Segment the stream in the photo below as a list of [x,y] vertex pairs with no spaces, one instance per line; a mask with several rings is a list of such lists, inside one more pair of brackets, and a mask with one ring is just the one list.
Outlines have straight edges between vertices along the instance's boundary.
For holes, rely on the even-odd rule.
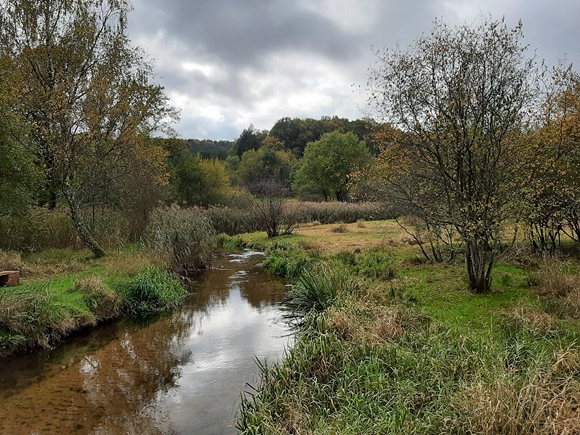
[[248,251],[238,254],[226,254],[214,263],[212,269],[195,277],[191,295],[180,308],[167,315],[141,323],[128,319],[107,323],[92,330],[78,334],[52,350],[0,360],[0,434],[236,434],[234,425],[241,392],[248,390],[247,382],[254,385],[258,382],[258,368],[255,358],[273,363],[283,356],[284,350],[291,342],[288,329],[281,319],[278,304],[285,292],[285,283],[265,272],[259,264],[263,257],[257,252]]

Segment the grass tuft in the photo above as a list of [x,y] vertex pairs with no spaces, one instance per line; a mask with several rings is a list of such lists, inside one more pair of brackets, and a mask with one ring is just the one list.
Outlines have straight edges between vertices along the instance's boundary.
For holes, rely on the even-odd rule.
[[131,282],[120,286],[119,292],[124,302],[125,310],[133,314],[140,315],[148,315],[169,310],[178,306],[184,299],[187,295],[187,291],[173,274],[158,269],[154,267],[150,267],[140,271]]
[[308,316],[312,314],[320,313],[332,306],[338,296],[342,293],[355,294],[360,288],[360,281],[352,278],[348,273],[343,270],[331,267],[325,264],[320,264],[315,268],[303,269],[287,296],[282,305],[284,316],[286,319],[300,323]]

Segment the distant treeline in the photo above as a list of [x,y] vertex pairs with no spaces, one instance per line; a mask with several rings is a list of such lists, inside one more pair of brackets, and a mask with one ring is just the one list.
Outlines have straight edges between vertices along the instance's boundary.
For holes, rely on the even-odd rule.
[[217,158],[224,161],[227,157],[229,150],[234,146],[234,141],[226,141],[224,140],[216,141],[208,139],[186,139],[185,141],[189,152],[194,155],[200,155],[203,159]]
[[378,152],[378,148],[371,134],[377,128],[377,123],[370,119],[358,119],[352,121],[346,118],[324,116],[319,119],[307,118],[295,118],[285,117],[278,120],[270,130],[260,130],[251,125],[242,131],[239,137],[233,141],[222,140],[216,141],[209,139],[183,139],[190,153],[205,159],[214,158],[225,160],[230,155],[236,155],[241,158],[245,151],[259,149],[267,136],[274,139],[280,149],[291,152],[297,158],[301,158],[307,143],[319,140],[322,134],[337,131],[343,133],[352,132],[362,141],[366,143],[370,152],[376,155]]

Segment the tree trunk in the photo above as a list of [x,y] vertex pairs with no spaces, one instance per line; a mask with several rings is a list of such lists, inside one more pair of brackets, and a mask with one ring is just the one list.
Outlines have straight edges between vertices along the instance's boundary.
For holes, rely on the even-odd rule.
[[95,258],[100,258],[106,255],[105,251],[101,248],[97,242],[92,236],[87,229],[83,221],[79,208],[75,204],[71,204],[69,200],[70,214],[71,218],[80,238],[91,251],[94,254]]
[[465,255],[467,272],[469,281],[469,288],[473,293],[480,294],[489,293],[491,289],[491,272],[493,264],[493,254],[489,248],[489,244],[485,241],[477,240],[470,240],[466,242],[466,251]]

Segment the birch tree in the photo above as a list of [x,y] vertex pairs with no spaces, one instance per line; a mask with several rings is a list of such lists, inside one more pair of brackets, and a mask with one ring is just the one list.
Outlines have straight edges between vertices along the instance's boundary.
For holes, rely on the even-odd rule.
[[145,139],[152,131],[168,128],[166,122],[176,117],[161,86],[153,83],[152,67],[140,49],[132,46],[126,34],[129,3],[124,0],[0,0],[0,55],[10,60],[8,69],[1,73],[9,75],[17,97],[13,110],[23,119],[30,133],[20,143],[34,158],[44,173],[48,207],[54,207],[58,199],[64,201],[80,237],[97,258],[105,254],[86,226],[82,214],[83,206],[101,204],[110,200],[111,186],[130,175],[135,162],[129,164],[129,157],[140,154],[134,149],[147,146]]

